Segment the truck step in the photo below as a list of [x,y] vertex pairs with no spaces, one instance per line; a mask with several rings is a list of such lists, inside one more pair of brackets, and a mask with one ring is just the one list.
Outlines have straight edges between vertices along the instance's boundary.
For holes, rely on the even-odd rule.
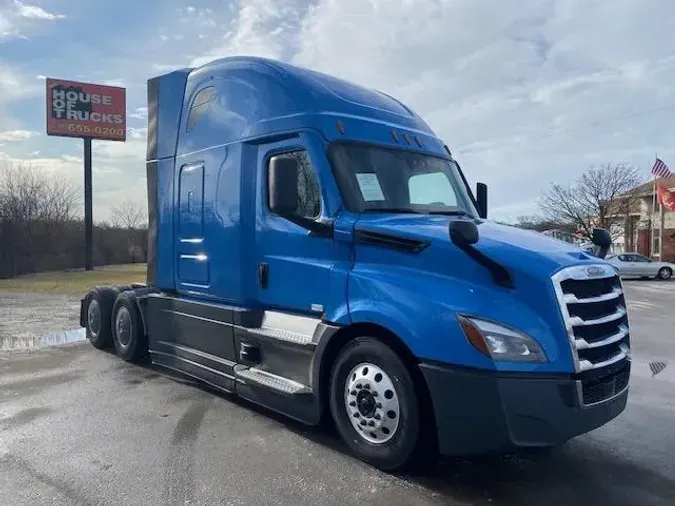
[[250,331],[254,335],[295,344],[303,346],[311,346],[313,344],[313,336],[283,329],[279,329],[266,327],[250,329]]
[[265,311],[263,320],[259,327],[248,329],[251,334],[274,341],[280,341],[305,347],[308,346],[312,347],[316,344],[313,340],[314,334],[320,322],[319,318],[288,314],[275,311]]
[[262,386],[280,393],[294,396],[299,395],[311,394],[311,388],[298,382],[258,369],[240,365],[234,367],[236,380],[241,381],[246,383],[255,384]]

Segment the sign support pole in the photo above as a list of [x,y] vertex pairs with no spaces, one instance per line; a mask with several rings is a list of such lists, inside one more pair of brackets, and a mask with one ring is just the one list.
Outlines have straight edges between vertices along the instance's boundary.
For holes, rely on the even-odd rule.
[[93,270],[93,230],[92,207],[92,167],[91,138],[84,138],[84,202],[85,206],[84,214],[85,236],[85,270],[89,271]]

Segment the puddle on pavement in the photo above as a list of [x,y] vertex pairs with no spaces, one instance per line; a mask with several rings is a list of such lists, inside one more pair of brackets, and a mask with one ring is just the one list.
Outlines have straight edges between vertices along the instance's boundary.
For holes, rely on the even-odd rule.
[[17,336],[6,336],[0,337],[0,350],[5,351],[12,350],[36,348],[43,348],[84,341],[86,338],[86,330],[83,328],[73,330],[55,333],[39,337]]

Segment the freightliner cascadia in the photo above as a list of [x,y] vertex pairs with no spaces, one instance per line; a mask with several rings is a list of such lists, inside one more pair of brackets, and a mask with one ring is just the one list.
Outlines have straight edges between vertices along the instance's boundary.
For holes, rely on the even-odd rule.
[[474,194],[450,150],[415,112],[391,96],[313,71],[261,58],[231,57],[196,68],[176,70],[148,81],[148,132],[147,165],[149,233],[147,285],[94,287],[81,302],[81,323],[96,348],[114,346],[121,359],[147,360],[311,425],[331,416],[346,445],[360,458],[380,468],[391,471],[439,453],[450,456],[554,447],[609,422],[626,407],[631,363],[628,319],[621,282],[615,270],[603,260],[611,241],[605,229],[594,231],[595,254],[587,253],[570,244],[487,220],[487,186],[479,183]]

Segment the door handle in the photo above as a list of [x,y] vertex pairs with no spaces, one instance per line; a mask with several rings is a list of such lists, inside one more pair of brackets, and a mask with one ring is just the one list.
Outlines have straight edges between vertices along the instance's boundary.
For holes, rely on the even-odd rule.
[[264,289],[268,288],[269,278],[269,266],[266,262],[261,262],[258,267],[258,279],[260,287]]

